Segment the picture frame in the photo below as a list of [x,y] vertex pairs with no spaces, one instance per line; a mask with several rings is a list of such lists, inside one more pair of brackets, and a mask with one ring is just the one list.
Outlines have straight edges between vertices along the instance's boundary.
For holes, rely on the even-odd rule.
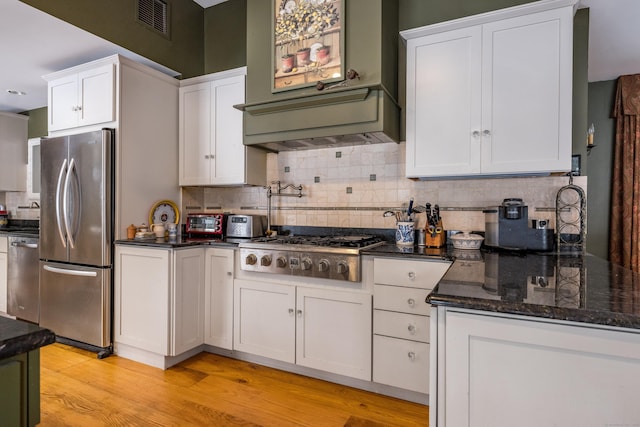
[[345,0],[272,0],[272,93],[317,85],[319,81],[325,83],[343,80],[345,75],[344,66],[344,4]]

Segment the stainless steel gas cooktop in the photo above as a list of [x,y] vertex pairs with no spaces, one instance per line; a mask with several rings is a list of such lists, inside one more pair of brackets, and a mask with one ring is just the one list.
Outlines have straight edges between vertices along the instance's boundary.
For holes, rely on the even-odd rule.
[[285,236],[265,237],[252,240],[239,245],[241,258],[241,269],[247,271],[329,279],[356,282],[360,282],[360,251],[380,245],[384,243],[384,239],[377,236],[365,235],[340,236]]

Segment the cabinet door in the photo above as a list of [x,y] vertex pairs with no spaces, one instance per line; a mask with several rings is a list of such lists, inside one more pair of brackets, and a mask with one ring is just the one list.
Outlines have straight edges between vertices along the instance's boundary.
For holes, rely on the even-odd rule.
[[78,90],[79,98],[77,102],[80,107],[78,111],[78,126],[83,126],[109,122],[115,120],[115,93],[114,64],[109,64],[78,73]]
[[0,112],[0,156],[0,192],[9,191],[23,192],[26,191],[27,176],[27,149],[28,117],[23,115],[17,114]]
[[213,81],[211,91],[213,110],[212,115],[211,130],[215,147],[215,157],[211,163],[212,167],[211,174],[213,184],[240,184],[245,182],[245,171],[246,149],[243,143],[243,113],[232,106],[244,103],[245,95],[245,77],[241,75]]
[[114,284],[115,289],[114,324],[115,328],[114,337],[117,352],[117,344],[122,343],[165,356],[169,354],[169,295],[170,267],[169,250],[138,248],[116,246]]
[[174,250],[174,257],[175,273],[172,285],[173,326],[172,331],[172,347],[170,355],[178,355],[200,345],[204,342],[204,278],[205,274],[204,249],[200,248]]
[[482,102],[483,126],[491,135],[482,137],[482,172],[490,174],[497,173],[528,173],[570,170],[572,127],[572,18],[571,7],[492,22],[483,26],[483,83]]
[[179,153],[179,169],[180,185],[209,185],[211,158],[213,151],[211,144],[211,84],[207,82],[191,86],[180,88],[179,107],[180,146]]
[[234,284],[234,349],[291,363],[295,363],[295,287],[291,286],[235,279]]
[[367,294],[310,288],[297,287],[296,364],[365,380],[371,380],[371,337],[372,329],[371,312],[372,300],[371,295]]
[[457,312],[446,310],[445,337],[438,336],[438,353],[443,352],[446,358],[438,369],[438,378],[446,378],[446,386],[438,390],[438,425],[540,426],[544,425],[601,426],[613,422],[620,425],[632,425],[638,421],[637,397],[640,390],[640,337],[639,333],[587,328],[583,322],[576,326],[546,323],[522,319]]
[[406,114],[407,128],[406,173],[407,177],[448,176],[476,174],[480,172],[481,117],[480,113],[481,79],[481,26],[466,28],[409,40],[407,44],[407,110]]
[[210,248],[206,250],[205,261],[205,332],[204,343],[231,350],[233,346],[233,287],[234,251],[227,249]]
[[77,117],[78,101],[78,77],[76,73],[48,82],[48,128],[49,132],[62,129],[67,129],[77,126],[78,121]]

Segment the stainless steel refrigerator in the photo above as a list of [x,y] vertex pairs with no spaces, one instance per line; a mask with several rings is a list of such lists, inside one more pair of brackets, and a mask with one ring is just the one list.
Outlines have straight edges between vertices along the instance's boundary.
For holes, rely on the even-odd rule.
[[113,185],[114,131],[109,128],[104,130],[61,137],[43,138],[41,144],[41,208],[40,233],[40,325],[52,330],[62,342],[66,340],[81,347],[96,348],[100,356],[110,354],[112,346],[112,310],[113,288],[112,274],[113,244]]

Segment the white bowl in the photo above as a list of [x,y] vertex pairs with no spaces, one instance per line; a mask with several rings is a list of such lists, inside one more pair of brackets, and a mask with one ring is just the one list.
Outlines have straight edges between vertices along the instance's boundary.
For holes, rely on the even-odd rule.
[[471,234],[467,232],[462,232],[454,235],[450,237],[453,244],[454,248],[459,249],[478,250],[481,246],[484,239],[483,237],[477,234]]

